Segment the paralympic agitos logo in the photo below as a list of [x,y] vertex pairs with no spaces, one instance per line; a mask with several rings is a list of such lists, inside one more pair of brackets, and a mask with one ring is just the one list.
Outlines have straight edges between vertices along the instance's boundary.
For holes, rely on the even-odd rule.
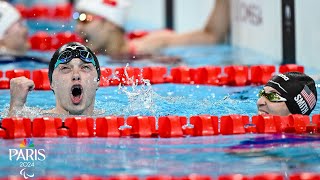
[[18,149],[9,149],[9,160],[19,162],[19,167],[21,168],[20,173],[25,179],[31,178],[35,176],[34,174],[35,162],[38,161],[43,161],[46,159],[45,150],[43,149],[36,149],[33,143],[32,139],[27,138],[23,140],[20,144],[20,148]]

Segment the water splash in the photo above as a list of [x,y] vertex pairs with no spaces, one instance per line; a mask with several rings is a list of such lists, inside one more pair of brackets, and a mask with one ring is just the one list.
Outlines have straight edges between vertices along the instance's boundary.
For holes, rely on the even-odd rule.
[[[38,107],[29,107],[25,105],[22,109],[16,112],[14,116],[17,117],[25,117],[30,118],[32,119],[40,116],[43,115],[43,109],[42,109]],[[0,111],[0,119],[1,119],[5,117],[9,117],[9,105],[7,105],[1,113]]]
[[[145,111],[149,112],[153,115],[156,115],[155,114],[157,107],[155,103],[154,102],[154,97],[156,94],[152,88],[150,81],[151,80],[140,78],[142,79],[137,79],[135,76],[129,77],[127,70],[129,66],[129,64],[127,64],[124,70],[124,74],[125,78],[123,79],[122,80],[123,84],[121,82],[118,86],[119,93],[123,93],[127,96],[128,100],[128,105],[126,109],[125,108],[126,114],[128,114],[133,116],[136,115],[140,115],[140,112],[144,112]],[[130,128],[132,127],[127,124],[126,119],[124,125],[119,128],[119,129],[123,130],[123,128]],[[142,69],[139,76],[140,77],[142,77]],[[156,122],[156,129],[158,126],[158,122]],[[125,86],[123,85],[128,84],[130,86]],[[138,84],[140,83],[141,85]]]
[[128,110],[130,114],[134,113],[134,111],[141,110],[141,108],[147,110],[152,113],[154,114],[156,105],[155,105],[153,97],[155,93],[152,88],[150,81],[151,80],[141,78],[140,83],[141,81],[141,85],[139,85],[139,79],[135,79],[135,77],[134,76],[130,77],[129,76],[126,69],[128,68],[128,63],[125,68],[124,73],[126,81],[125,83],[130,85],[132,86],[125,86],[121,83],[119,84],[118,89],[121,92],[125,94],[128,98],[129,103]]

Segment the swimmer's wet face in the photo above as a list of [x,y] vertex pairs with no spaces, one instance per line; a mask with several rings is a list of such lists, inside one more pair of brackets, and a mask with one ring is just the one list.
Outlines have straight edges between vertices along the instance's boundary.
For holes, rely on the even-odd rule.
[[259,98],[257,102],[258,114],[260,115],[265,114],[278,115],[282,116],[286,116],[291,114],[285,102],[286,102],[286,99],[280,96],[280,93],[275,89],[269,86],[265,86],[263,89],[264,92],[259,93]]
[[56,110],[61,113],[76,115],[92,115],[93,113],[96,91],[98,88],[99,82],[97,81],[98,75],[96,68],[92,63],[85,62],[79,58],[75,58],[68,62],[69,63],[59,64],[54,70],[52,76],[52,80],[51,87],[55,94],[56,98]]

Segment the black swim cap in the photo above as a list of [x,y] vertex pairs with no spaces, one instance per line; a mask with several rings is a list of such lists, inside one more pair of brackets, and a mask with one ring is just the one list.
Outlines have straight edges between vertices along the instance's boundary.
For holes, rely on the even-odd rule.
[[93,61],[94,59],[96,69],[98,74],[98,80],[99,82],[100,78],[101,75],[99,62],[97,58],[93,52],[87,47],[85,46],[80,43],[76,42],[71,42],[62,46],[58,49],[57,49],[53,55],[49,64],[49,69],[48,73],[50,84],[52,83],[52,74],[55,68],[55,65],[60,55],[66,51],[80,50],[88,51],[93,57]]
[[275,76],[270,80],[268,82],[265,86],[269,86],[275,89],[279,92],[281,96],[287,99],[286,104],[289,110],[293,114],[298,114],[309,115],[315,107],[317,102],[317,92],[314,80],[306,74],[298,72],[287,72],[289,73],[279,74]]

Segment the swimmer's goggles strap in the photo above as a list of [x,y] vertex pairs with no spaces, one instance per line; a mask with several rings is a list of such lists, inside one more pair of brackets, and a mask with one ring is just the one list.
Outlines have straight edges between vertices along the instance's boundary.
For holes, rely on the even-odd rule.
[[87,63],[92,63],[96,68],[96,64],[94,60],[93,56],[89,51],[83,50],[73,50],[69,51],[67,50],[60,54],[54,66],[55,69],[59,64],[64,64],[69,62],[74,58],[78,58]]

